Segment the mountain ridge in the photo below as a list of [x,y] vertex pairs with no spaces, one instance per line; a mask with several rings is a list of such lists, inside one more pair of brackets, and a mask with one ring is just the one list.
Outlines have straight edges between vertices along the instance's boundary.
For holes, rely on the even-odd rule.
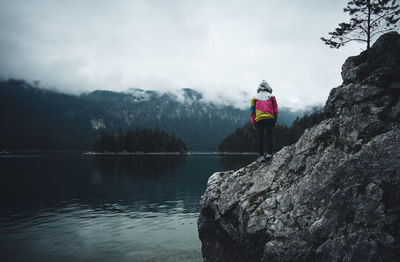
[[[0,82],[0,119],[8,129],[0,131],[0,148],[10,150],[89,150],[93,142],[99,135],[100,129],[115,130],[121,128],[125,130],[133,129],[137,126],[144,128],[159,128],[169,133],[173,133],[185,141],[190,151],[215,151],[220,141],[246,122],[249,117],[248,111],[239,109],[233,106],[217,105],[203,101],[201,93],[191,89],[183,89],[179,94],[137,89],[131,89],[126,92],[118,92],[103,90],[98,90],[77,96],[46,89],[42,89],[36,84],[32,85],[22,80],[9,80]],[[292,113],[283,109],[280,120],[288,123],[296,118],[301,113]]]

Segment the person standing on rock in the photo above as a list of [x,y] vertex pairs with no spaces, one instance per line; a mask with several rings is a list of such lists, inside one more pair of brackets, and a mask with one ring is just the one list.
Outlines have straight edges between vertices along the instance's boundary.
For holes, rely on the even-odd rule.
[[[257,161],[264,161],[272,158],[273,138],[273,129],[276,124],[278,116],[278,107],[276,99],[272,94],[272,89],[270,85],[264,80],[258,85],[256,96],[252,98],[250,110],[251,114],[250,118],[254,128],[257,132],[257,138],[259,158],[258,156]],[[267,151],[267,155],[265,155],[264,148],[264,134],[266,130]]]

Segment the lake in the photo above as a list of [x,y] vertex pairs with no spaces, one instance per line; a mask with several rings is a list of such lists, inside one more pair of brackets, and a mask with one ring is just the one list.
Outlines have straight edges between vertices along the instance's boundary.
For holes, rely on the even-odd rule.
[[2,261],[202,261],[201,246],[197,230],[197,220],[200,210],[199,203],[200,197],[204,193],[209,176],[218,171],[237,169],[254,161],[255,155],[226,155],[204,154],[180,155],[145,155],[111,156],[85,155],[81,153],[21,153],[10,155],[0,155],[0,256]]

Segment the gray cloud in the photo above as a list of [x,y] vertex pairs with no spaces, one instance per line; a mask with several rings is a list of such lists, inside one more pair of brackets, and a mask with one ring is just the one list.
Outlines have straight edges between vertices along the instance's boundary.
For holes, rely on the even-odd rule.
[[193,88],[204,93],[206,99],[232,101],[239,106],[247,106],[247,102],[262,79],[269,81],[281,106],[299,108],[312,104],[325,102],[330,89],[341,83],[340,68],[346,58],[361,52],[361,46],[355,43],[338,50],[331,50],[318,39],[334,29],[338,23],[347,19],[342,10],[348,0],[333,1],[329,0],[281,1],[277,0],[221,1],[180,0],[164,1],[141,0],[125,1],[88,0],[84,1],[35,1],[3,0],[0,4],[0,58],[2,62],[0,78],[22,78],[30,81],[39,80],[47,86],[71,93],[77,93],[98,89],[123,90],[134,87],[164,91],[185,88]]

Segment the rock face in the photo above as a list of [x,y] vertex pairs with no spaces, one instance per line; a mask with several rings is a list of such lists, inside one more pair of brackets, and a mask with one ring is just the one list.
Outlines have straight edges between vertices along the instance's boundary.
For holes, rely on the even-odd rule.
[[312,128],[306,130],[297,143],[287,147],[276,153],[271,161],[266,164],[253,163],[237,171],[215,173],[209,178],[206,191],[201,199],[201,211],[198,221],[199,236],[201,240],[204,261],[398,261],[400,254],[400,36],[396,33],[389,33],[380,37],[371,49],[370,53],[348,58],[342,68],[343,84],[331,91],[324,109],[326,119]]

